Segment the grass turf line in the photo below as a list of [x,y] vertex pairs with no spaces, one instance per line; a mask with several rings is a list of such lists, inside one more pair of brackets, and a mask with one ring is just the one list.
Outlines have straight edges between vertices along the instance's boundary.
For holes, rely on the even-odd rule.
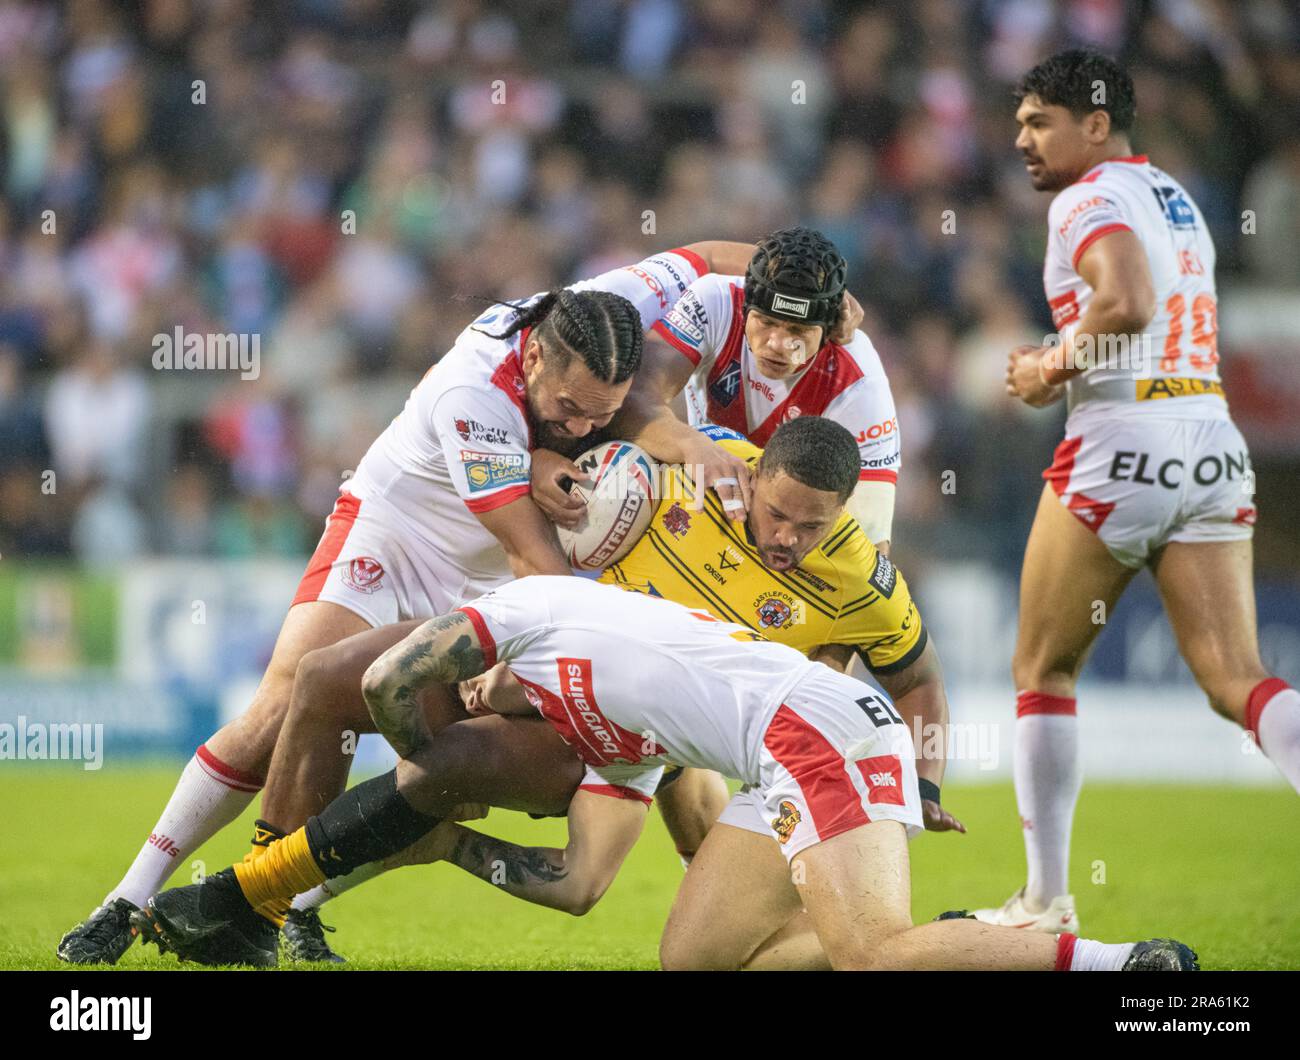
[[[1085,936],[1111,941],[1172,935],[1197,948],[1204,968],[1300,969],[1300,867],[1293,845],[1300,828],[1300,801],[1287,787],[1255,788],[1086,785],[1076,819],[1071,876]],[[518,901],[448,865],[407,868],[368,884],[323,908],[324,921],[340,929],[328,939],[354,969],[647,969],[657,967],[657,940],[683,872],[656,812],[651,812],[648,828],[608,893],[586,917],[578,918]],[[6,913],[0,928],[0,969],[68,968],[52,954],[58,938],[96,905],[131,861],[175,783],[176,767],[135,765],[91,772],[69,766],[9,766],[0,775],[0,795],[9,819],[0,839],[0,906]],[[945,789],[945,805],[970,828],[970,835],[925,835],[912,843],[913,915],[919,923],[947,909],[1001,903],[1024,879],[1023,855],[1012,788],[1006,785]],[[197,860],[211,873],[244,855],[257,802],[244,817],[178,867],[171,883],[189,883]],[[564,845],[565,824],[496,810],[473,826],[519,843]],[[123,968],[181,968],[174,957],[136,944],[118,964]]]

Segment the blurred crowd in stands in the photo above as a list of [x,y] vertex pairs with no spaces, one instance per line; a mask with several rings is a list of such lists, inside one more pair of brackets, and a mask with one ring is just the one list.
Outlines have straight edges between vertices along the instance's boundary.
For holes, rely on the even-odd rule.
[[[1222,287],[1250,282],[1300,292],[1300,13],[1286,0],[906,0],[850,3],[831,0],[443,0],[68,0],[59,4],[0,0],[0,553],[5,559],[74,556],[87,563],[118,563],[142,555],[302,555],[314,545],[341,478],[400,407],[406,392],[490,297],[521,297],[694,239],[753,239],[796,220],[819,227],[839,244],[895,390],[904,449],[896,540],[930,554],[972,554],[1014,567],[1062,414],[1030,412],[1002,396],[1005,351],[1051,332],[1040,285],[1048,197],[1032,192],[1014,147],[1012,83],[1058,46],[1090,44],[1129,63],[1140,100],[1135,146],[1187,185],[1214,229]],[[175,330],[260,335],[260,374],[155,371],[153,336]],[[1240,230],[1245,207],[1269,218],[1250,236]],[[956,492],[940,490],[941,471],[956,470]]]

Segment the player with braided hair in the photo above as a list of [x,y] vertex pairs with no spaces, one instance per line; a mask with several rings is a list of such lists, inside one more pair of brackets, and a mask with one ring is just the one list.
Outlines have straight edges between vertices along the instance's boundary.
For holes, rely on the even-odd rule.
[[[753,251],[745,244],[703,241],[516,304],[497,303],[472,324],[414,388],[404,408],[367,452],[353,476],[342,483],[337,503],[286,616],[270,662],[248,710],[199,747],[157,823],[126,875],[89,919],[64,936],[56,952],[73,963],[115,962],[132,940],[129,918],[201,844],[240,815],[268,775],[300,662],[309,653],[372,627],[438,614],[521,575],[571,573],[549,521],[531,498],[531,453],[539,444],[565,445],[608,423],[624,401],[641,360],[644,331],[666,313],[691,283],[712,269],[740,269]],[[285,825],[299,823],[291,795],[268,788],[251,856],[259,856]],[[454,698],[428,704],[432,714],[448,720],[464,715]],[[312,777],[316,785],[346,784],[346,764],[337,776]],[[267,913],[282,921],[283,909]]]

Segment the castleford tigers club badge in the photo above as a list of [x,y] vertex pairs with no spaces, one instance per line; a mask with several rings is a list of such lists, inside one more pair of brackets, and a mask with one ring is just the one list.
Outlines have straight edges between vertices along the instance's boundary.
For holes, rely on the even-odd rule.
[[375,592],[380,588],[384,573],[384,569],[378,560],[368,557],[357,557],[350,562],[343,575],[343,581],[351,588],[357,591],[368,594]]
[[791,802],[783,799],[778,806],[779,813],[776,819],[772,822],[772,826],[782,844],[787,843],[801,820],[801,815],[797,807]]
[[690,514],[678,504],[674,503],[663,515],[663,523],[666,529],[675,537],[682,537],[689,531],[691,520]]

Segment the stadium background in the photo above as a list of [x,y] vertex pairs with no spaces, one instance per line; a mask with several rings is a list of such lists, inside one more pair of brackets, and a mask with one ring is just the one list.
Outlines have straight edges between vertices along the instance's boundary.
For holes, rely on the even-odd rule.
[[[795,220],[821,228],[839,244],[893,386],[904,445],[893,553],[912,584],[945,663],[956,721],[983,727],[953,779],[988,784],[1002,815],[989,814],[1014,866],[1018,836],[1007,819],[1015,578],[1033,507],[1064,413],[1030,411],[1001,394],[1005,351],[1052,332],[1040,285],[1048,197],[1031,191],[1013,146],[1014,77],[1060,45],[1092,44],[1129,62],[1140,102],[1134,145],[1183,182],[1202,207],[1218,244],[1222,365],[1234,414],[1251,446],[1258,479],[1257,557],[1264,659],[1277,673],[1300,679],[1300,425],[1300,13],[1292,2],[925,0],[874,3],[641,0],[416,3],[391,0],[31,2],[0,2],[0,721],[104,723],[104,770],[0,763],[9,801],[42,791],[74,818],[114,776],[136,797],[103,788],[121,831],[85,873],[68,926],[117,878],[170,790],[171,767],[150,772],[149,758],[176,761],[246,702],[340,481],[477,309],[467,297],[521,297],[697,238],[751,239]],[[1280,787],[1271,768],[1205,707],[1177,653],[1145,574],[1106,625],[1080,701],[1089,779]],[[261,373],[155,371],[153,336],[185,332],[258,336]]]

